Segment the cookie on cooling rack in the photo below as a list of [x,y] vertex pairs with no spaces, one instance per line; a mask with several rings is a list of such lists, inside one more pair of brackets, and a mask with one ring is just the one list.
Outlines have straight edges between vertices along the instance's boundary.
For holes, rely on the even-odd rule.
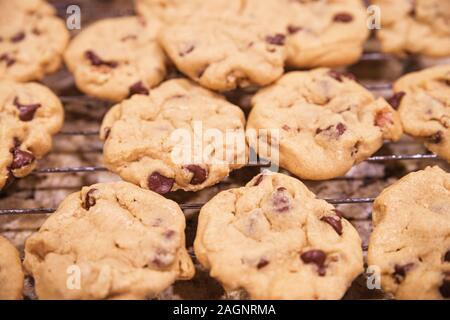
[[384,190],[374,203],[373,216],[374,229],[370,239],[368,255],[368,264],[380,267],[381,273],[381,283],[384,290],[399,299],[450,299],[450,174],[437,167],[429,167],[424,170],[409,174],[391,186]]
[[450,26],[449,22],[450,16],[450,0],[372,0],[372,3],[379,6],[381,10],[381,19],[382,25],[377,34],[378,39],[380,40],[383,51],[399,55],[411,54],[420,54],[433,57],[444,57],[450,55]]
[[292,72],[285,75],[273,85],[257,93],[252,100],[253,108],[249,116],[247,127],[247,134],[264,129],[278,130],[278,137],[273,136],[269,139],[260,139],[257,144],[255,139],[249,139],[249,144],[257,151],[273,148],[279,151],[279,165],[301,178],[316,180],[328,179],[343,175],[354,165],[366,159],[381,147],[385,139],[396,141],[401,137],[402,130],[398,114],[383,98],[377,99],[370,92],[353,80],[351,75],[323,68],[302,72]]
[[101,137],[104,141],[104,161],[108,169],[118,174],[125,180],[162,194],[179,189],[190,191],[196,191],[217,183],[225,178],[231,171],[246,164],[247,158],[244,128],[246,120],[241,109],[227,102],[224,98],[198,86],[188,80],[179,79],[167,81],[151,91],[148,96],[137,95],[113,107],[104,118],[101,130]]
[[15,247],[4,238],[0,236],[0,300],[17,300],[22,299],[22,293],[24,282],[24,275],[22,269],[22,264],[20,258],[19,253]]
[[167,288],[177,279],[190,279],[194,274],[194,267],[185,247],[185,217],[178,204],[157,194],[125,182],[99,184],[83,187],[81,191],[68,196],[37,232],[26,240],[24,267],[34,277],[36,293],[40,299],[142,299],[154,297]]
[[80,90],[92,96],[117,102],[134,94],[148,94],[150,88],[162,81],[166,73],[165,58],[164,54],[156,39],[159,28],[159,24],[155,21],[145,21],[137,17],[125,17],[105,19],[94,23],[86,28],[72,40],[64,56],[67,66],[74,75],[76,84]]
[[213,198],[201,209],[194,247],[196,255],[201,264],[210,270],[210,275],[220,281],[227,290],[243,289],[254,299],[340,299],[354,280],[363,270],[363,257],[360,237],[352,225],[326,201],[317,199],[298,179],[282,174],[264,173],[257,176],[244,187],[226,190],[221,192]]
[[200,17],[195,16],[188,20],[182,20],[178,23],[169,25],[162,31],[161,42],[165,50],[180,71],[203,86],[213,90],[224,91],[255,85],[263,86],[272,83],[280,77],[284,71],[285,47],[284,49],[285,35],[273,33],[267,28],[255,20],[229,15],[218,17]]
[[65,49],[69,40],[69,33],[63,21],[55,16],[55,11],[51,5],[42,0],[34,0],[12,1],[1,0],[0,6],[0,79],[6,79],[24,82],[43,78],[45,74],[56,71],[61,64],[63,52]]
[[64,114],[63,108],[59,98],[55,95],[47,88],[42,85],[35,83],[28,83],[24,84],[8,81],[0,81],[0,190],[15,177],[20,178],[29,174],[36,167],[36,160],[41,158],[50,150],[52,143],[52,136],[59,131],[63,124]]
[[330,67],[348,65],[358,61],[363,51],[364,44],[369,35],[366,9],[361,0],[327,1],[315,1],[311,0],[303,1],[281,0],[248,0],[244,9],[244,14],[254,17],[260,21],[270,21],[270,25],[277,31],[286,35],[287,64],[296,67],[308,68],[322,66]]
[[399,112],[405,132],[423,141],[426,147],[448,161],[450,161],[450,65],[443,65],[408,74],[397,81],[394,85],[394,89],[395,93],[392,100],[395,106],[399,108]]

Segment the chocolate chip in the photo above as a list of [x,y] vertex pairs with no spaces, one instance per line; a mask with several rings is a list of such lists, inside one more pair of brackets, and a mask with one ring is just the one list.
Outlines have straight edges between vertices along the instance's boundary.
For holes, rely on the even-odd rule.
[[381,127],[382,128],[393,124],[392,115],[392,113],[388,111],[382,111],[384,110],[380,111],[376,114],[374,122],[375,126]]
[[21,41],[25,39],[25,35],[26,36],[24,32],[20,32],[18,33],[12,37],[10,39],[11,42],[16,43]]
[[394,109],[398,109],[400,105],[403,98],[406,94],[405,92],[399,91],[401,92],[394,93],[391,97],[387,99],[387,101]]
[[95,206],[96,202],[96,200],[93,196],[94,192],[95,192],[98,190],[94,188],[92,189],[91,189],[86,193],[84,202],[82,202],[82,206],[85,210],[89,210],[91,208],[89,207]]
[[325,216],[321,218],[321,221],[328,223],[336,232],[338,235],[342,235],[343,231],[343,229],[341,219],[337,219],[333,217],[329,216]]
[[194,52],[195,46],[193,45],[190,45],[186,46],[180,53],[179,51],[179,56],[182,57],[192,52],[193,50]]
[[170,229],[166,231],[163,234],[163,235],[166,239],[170,239],[174,237],[176,233],[174,230],[170,230]]
[[16,63],[16,60],[9,55],[8,53],[5,53],[0,56],[0,61],[1,61],[5,62],[7,67],[9,67]]
[[444,256],[444,261],[446,262],[450,262],[450,249],[449,252],[448,250]]
[[170,253],[163,250],[158,250],[154,256],[154,258],[152,260],[152,264],[158,268],[165,268],[169,266],[173,263],[174,259],[174,258],[173,254]]
[[279,187],[273,194],[272,199],[272,203],[275,210],[275,211],[280,212],[284,212],[288,211],[291,207],[291,201],[289,196],[288,195],[286,188],[282,187]]
[[282,129],[286,131],[289,131],[291,128],[287,125],[286,124],[282,126]]
[[171,191],[172,188],[174,183],[174,179],[166,177],[157,172],[153,172],[148,178],[148,185],[149,189],[157,193],[161,194],[165,194]]
[[210,65],[207,65],[203,67],[197,71],[197,77],[200,78],[203,76],[209,66]]
[[254,181],[254,186],[258,186],[263,180],[264,179],[264,175],[262,174],[260,174],[257,178],[255,182]]
[[308,264],[315,264],[318,268],[318,272],[320,276],[324,276],[326,272],[324,265],[326,258],[326,253],[321,250],[311,250],[305,252],[300,255],[301,260],[305,263]]
[[337,132],[339,136],[343,135],[347,129],[345,125],[342,123],[338,123],[336,126]]
[[344,12],[340,12],[342,13],[338,13],[333,17],[333,21],[341,23],[348,23],[352,21],[353,21],[353,16],[351,14]]
[[440,287],[439,286],[439,291],[443,298],[450,298],[450,279],[444,279]]
[[190,182],[190,184],[195,185],[201,184],[205,181],[206,181],[208,174],[207,170],[197,165],[188,165],[184,167],[193,174],[193,176]]
[[34,117],[36,110],[41,107],[41,104],[30,104],[26,105],[20,103],[18,97],[15,97],[13,103],[19,110],[19,119],[22,121],[31,121]]
[[33,28],[32,31],[33,34],[37,36],[41,35],[41,31],[39,29],[35,28]]
[[13,161],[10,166],[9,168],[12,170],[19,169],[26,166],[30,165],[35,159],[34,155],[32,153],[25,151],[18,149],[20,148],[14,147],[11,151],[13,155]]
[[393,276],[395,277],[397,283],[400,283],[405,277],[408,271],[410,271],[414,265],[414,263],[407,263],[409,264],[401,265],[395,265],[394,268],[394,272]]
[[334,70],[330,70],[328,73],[329,76],[340,82],[342,82],[344,78],[347,78],[351,80],[356,80],[356,78],[352,73],[348,72],[342,72]]
[[116,68],[118,65],[118,63],[114,61],[107,61],[103,60],[94,52],[90,50],[89,50],[85,52],[85,57],[90,61],[93,66],[103,66],[101,65],[107,66],[111,68]]
[[285,44],[285,35],[281,34],[282,33],[278,33],[272,36],[273,35],[270,35],[266,36],[266,42],[273,45],[282,46]]
[[438,144],[442,142],[444,138],[443,133],[442,131],[439,131],[434,134],[428,137],[428,141],[431,143],[436,144]]
[[129,96],[131,96],[135,94],[146,95],[150,94],[149,93],[149,90],[146,88],[142,82],[143,81],[139,81],[130,86],[129,91]]
[[290,35],[295,34],[302,30],[303,28],[299,26],[292,25],[288,25],[287,30]]
[[267,264],[268,266],[270,262],[266,259],[265,258],[261,258],[257,265],[257,269],[261,269],[267,266]]

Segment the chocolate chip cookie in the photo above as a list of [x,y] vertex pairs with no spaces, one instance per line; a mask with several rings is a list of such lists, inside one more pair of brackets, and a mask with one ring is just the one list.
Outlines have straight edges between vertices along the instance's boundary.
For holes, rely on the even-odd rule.
[[56,17],[54,8],[43,0],[30,0],[16,1],[0,0],[0,79],[8,79],[23,82],[40,79],[46,74],[56,71],[61,64],[63,52],[65,49],[69,40],[69,33],[63,21]]
[[372,3],[379,6],[381,10],[381,19],[382,25],[377,34],[382,46],[383,51],[399,55],[412,54],[420,54],[433,57],[444,57],[450,55],[450,0],[372,0]]
[[249,139],[250,145],[261,154],[260,150],[274,149],[279,151],[279,161],[275,157],[271,160],[279,163],[281,167],[302,178],[316,180],[328,179],[343,175],[354,165],[366,159],[381,147],[385,139],[396,141],[402,136],[402,129],[398,113],[382,98],[377,99],[367,90],[356,82],[352,75],[322,68],[303,72],[292,72],[285,75],[275,84],[257,93],[252,100],[253,108],[248,118],[247,133],[250,138],[250,130],[257,133],[264,129],[274,130],[279,134],[266,139]]
[[136,95],[113,107],[104,118],[101,130],[101,137],[104,141],[104,161],[108,169],[118,174],[125,180],[162,194],[179,189],[190,191],[196,191],[217,183],[223,179],[233,170],[246,164],[247,158],[244,127],[245,119],[242,109],[229,103],[222,97],[206,90],[185,79],[177,79],[168,81],[150,91],[149,95]]
[[185,247],[185,217],[179,206],[175,202],[168,200],[157,194],[125,182],[97,184],[83,189],[79,192],[69,195],[43,225],[39,231],[26,241],[24,267],[35,278],[35,286],[38,297],[42,299],[142,299],[154,297],[167,288],[177,279],[190,279],[194,274],[194,267]]
[[299,180],[286,175],[268,172],[258,175],[244,187],[222,191],[212,199],[201,209],[194,247],[196,256],[202,265],[209,269],[211,276],[217,279],[229,290],[242,289],[246,290],[252,299],[340,299],[353,281],[363,270],[363,258],[360,238],[356,230],[334,207],[323,200],[319,200]]
[[369,35],[369,30],[367,26],[367,13],[362,1],[358,0],[329,0],[325,1],[307,0],[298,1],[286,0],[247,0],[243,11],[245,15],[254,17],[260,21],[270,21],[271,28],[286,36],[287,59],[286,63],[290,66],[303,68],[320,67],[331,67],[348,65],[358,61],[363,51],[364,44]]
[[42,158],[50,149],[52,144],[52,136],[59,131],[63,124],[64,114],[62,105],[57,96],[53,94],[50,90],[42,85],[35,83],[31,83],[23,84],[4,80],[0,82],[0,189],[13,180],[15,177],[20,178],[29,174],[35,167],[38,159]]
[[368,255],[368,263],[379,267],[381,272],[381,283],[384,290],[392,294],[399,299],[450,299],[450,174],[437,167],[429,167],[424,170],[409,174],[391,186],[384,190],[374,203],[373,216],[374,229],[370,239]]
[[450,65],[442,65],[406,75],[397,81],[394,85],[394,89],[395,93],[392,99],[394,106],[399,108],[399,112],[405,132],[423,141],[426,147],[448,161],[450,161]]
[[134,94],[147,94],[150,88],[162,81],[166,73],[164,53],[155,39],[159,29],[158,23],[154,21],[150,22],[136,17],[121,17],[107,19],[96,22],[86,28],[76,37],[72,40],[65,54],[65,61],[69,69],[73,72],[77,86],[82,91],[92,96],[112,101],[118,102]]
[[284,73],[285,45],[285,35],[273,33],[255,20],[242,17],[224,16],[222,17],[204,17],[200,19],[194,17],[189,20],[169,25],[162,31],[161,42],[165,50],[180,71],[203,86],[213,90],[224,91],[255,85],[263,86],[272,83]]
[[17,300],[22,299],[22,293],[24,281],[24,275],[22,269],[22,264],[20,258],[19,253],[15,247],[6,239],[0,236],[0,300]]

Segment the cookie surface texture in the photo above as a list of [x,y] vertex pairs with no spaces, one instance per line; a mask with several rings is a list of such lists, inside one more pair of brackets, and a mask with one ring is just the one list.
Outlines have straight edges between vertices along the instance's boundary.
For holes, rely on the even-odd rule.
[[20,258],[19,253],[15,247],[6,239],[0,236],[0,300],[17,300],[22,299],[22,293],[24,281],[24,275],[22,270],[22,266]]

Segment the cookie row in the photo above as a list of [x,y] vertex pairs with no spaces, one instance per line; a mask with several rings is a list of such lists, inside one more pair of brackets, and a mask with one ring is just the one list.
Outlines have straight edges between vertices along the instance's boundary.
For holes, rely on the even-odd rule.
[[[359,235],[350,222],[343,217],[343,213],[325,201],[318,199],[298,179],[282,174],[266,172],[255,177],[244,187],[222,191],[205,204],[200,212],[194,248],[196,258],[228,291],[244,289],[252,299],[340,299],[356,277],[363,272],[363,254]],[[95,184],[67,197],[52,216],[48,218],[39,231],[26,240],[24,267],[34,278],[36,293],[40,299],[142,299],[155,297],[177,280],[190,280],[194,275],[195,269],[185,247],[185,218],[177,204],[155,193],[124,182]],[[450,175],[436,166],[408,175],[383,191],[375,201],[373,211],[374,230],[369,242],[368,261],[371,271],[386,292],[399,299],[450,299]],[[18,252],[0,237],[0,298],[19,299],[21,295],[23,276]]]
[[[443,65],[406,75],[395,83],[393,96],[388,102],[382,98],[376,98],[348,74],[325,69],[288,73],[274,84],[258,92],[252,99],[252,108],[247,123],[243,111],[217,94],[207,90],[186,79],[175,79],[167,81],[151,91],[134,95],[111,108],[103,119],[100,135],[104,143],[104,164],[127,181],[161,194],[176,190],[197,191],[220,182],[232,171],[247,164],[249,152],[248,143],[262,157],[266,157],[302,179],[321,180],[342,176],[355,165],[367,159],[380,148],[385,140],[398,141],[403,131],[423,141],[426,147],[446,160],[450,161],[450,66]],[[58,98],[46,88],[37,84],[24,84],[2,81],[0,85],[0,117],[2,141],[0,163],[0,189],[12,178],[26,176],[36,165],[35,159],[43,156],[50,148],[52,135],[61,128],[63,121],[63,110]],[[187,147],[189,158],[177,157],[178,152],[183,154]],[[279,157],[272,157],[267,150],[278,152]],[[208,133],[220,133],[218,138]],[[196,148],[198,142],[203,148]]]
[[[55,71],[61,63],[63,52],[65,63],[74,75],[77,86],[85,93],[100,98],[118,102],[135,93],[142,93],[157,85],[167,76],[167,55],[180,71],[206,88],[222,91],[254,85],[265,86],[274,82],[283,75],[285,66],[298,68],[331,67],[352,64],[360,58],[364,43],[369,34],[367,11],[360,0],[295,1],[289,0],[212,0],[208,1],[152,0],[136,0],[136,10],[140,16],[114,18],[98,21],[83,29],[81,33],[73,39],[67,49],[69,34],[63,22],[55,16],[54,9],[43,0],[2,1],[0,11],[2,21],[8,21],[0,26],[0,78],[22,81],[41,79],[45,74]],[[450,29],[447,16],[449,1],[376,0],[375,4],[381,8],[381,29],[378,33],[384,50],[398,54],[413,53],[435,56],[448,56],[450,52],[449,41]]]

